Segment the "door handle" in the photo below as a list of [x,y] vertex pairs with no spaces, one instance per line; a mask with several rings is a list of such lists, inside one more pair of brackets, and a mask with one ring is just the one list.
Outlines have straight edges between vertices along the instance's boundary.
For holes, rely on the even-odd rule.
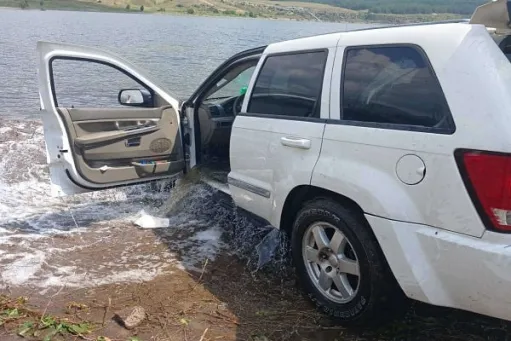
[[311,141],[308,139],[300,138],[286,137],[282,137],[281,140],[281,144],[285,146],[302,149],[310,149],[311,147]]
[[125,141],[125,146],[128,147],[136,147],[140,146],[141,141],[141,137],[133,137],[135,138],[130,138]]
[[144,128],[156,126],[156,123],[153,121],[140,121],[137,123],[132,125],[126,126],[121,126],[118,120],[115,123],[117,130],[122,131],[130,131],[132,130]]

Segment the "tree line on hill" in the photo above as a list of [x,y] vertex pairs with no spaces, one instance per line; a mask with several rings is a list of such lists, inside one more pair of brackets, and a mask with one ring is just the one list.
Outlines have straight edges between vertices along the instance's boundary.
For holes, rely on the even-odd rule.
[[476,7],[490,1],[491,0],[304,0],[306,1],[327,4],[354,10],[367,10],[372,13],[407,14],[422,14],[445,13],[450,13],[464,15],[468,15],[472,14]]

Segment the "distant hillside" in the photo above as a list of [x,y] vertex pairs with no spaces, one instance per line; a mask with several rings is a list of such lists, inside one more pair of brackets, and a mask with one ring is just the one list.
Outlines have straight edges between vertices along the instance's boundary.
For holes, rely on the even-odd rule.
[[[222,16],[260,18],[301,20],[312,21],[381,23],[394,24],[425,22],[459,19],[470,15],[477,6],[486,0],[318,0],[0,0],[0,7],[14,7],[31,10],[58,10],[128,12],[188,15]],[[427,5],[431,6],[427,10],[422,8]],[[394,5],[398,7],[391,10]]]
[[[489,2],[489,0],[307,0],[307,1],[326,4],[354,10],[366,10],[372,13],[405,14],[421,14],[448,13],[466,15],[472,14],[476,7],[482,4]],[[287,1],[285,0],[274,0],[277,1]]]

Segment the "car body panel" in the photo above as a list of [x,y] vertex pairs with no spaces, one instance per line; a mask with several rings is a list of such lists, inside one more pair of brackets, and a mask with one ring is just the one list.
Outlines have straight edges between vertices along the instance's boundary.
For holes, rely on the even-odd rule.
[[[394,220],[423,224],[481,237],[485,230],[466,190],[453,155],[455,149],[462,148],[502,151],[511,151],[511,143],[506,127],[511,127],[510,117],[506,108],[511,107],[510,84],[511,66],[483,26],[462,24],[440,24],[434,25],[392,28],[345,33],[340,39],[332,80],[331,113],[332,118],[339,118],[341,101],[339,89],[341,84],[343,51],[348,47],[364,45],[403,44],[412,44],[423,49],[428,57],[444,92],[457,128],[453,134],[439,134],[348,125],[338,121],[326,126],[321,156],[315,169],[311,185],[331,190],[352,199],[367,213]],[[407,185],[398,179],[395,168],[399,160],[406,155],[416,155],[424,161],[426,169],[424,181],[414,186]],[[443,33],[441,42],[431,38]],[[460,97],[460,93],[474,94]],[[500,135],[498,139],[492,138],[496,133]],[[489,120],[495,120],[492,125]]]
[[460,309],[504,319],[511,320],[509,289],[511,281],[511,236],[488,232],[481,238],[472,237],[422,225],[393,221],[373,216],[366,215],[366,219],[373,228],[374,232],[389,265],[396,279],[407,296],[413,299],[435,305]]

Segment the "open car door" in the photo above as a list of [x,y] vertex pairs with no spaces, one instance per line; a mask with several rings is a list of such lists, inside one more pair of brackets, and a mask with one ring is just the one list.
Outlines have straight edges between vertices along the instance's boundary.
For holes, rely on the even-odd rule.
[[39,64],[39,88],[48,162],[52,186],[52,196],[62,196],[176,176],[182,173],[185,167],[185,159],[183,150],[178,100],[146,76],[143,71],[125,60],[108,52],[93,48],[44,42],[38,42]]

